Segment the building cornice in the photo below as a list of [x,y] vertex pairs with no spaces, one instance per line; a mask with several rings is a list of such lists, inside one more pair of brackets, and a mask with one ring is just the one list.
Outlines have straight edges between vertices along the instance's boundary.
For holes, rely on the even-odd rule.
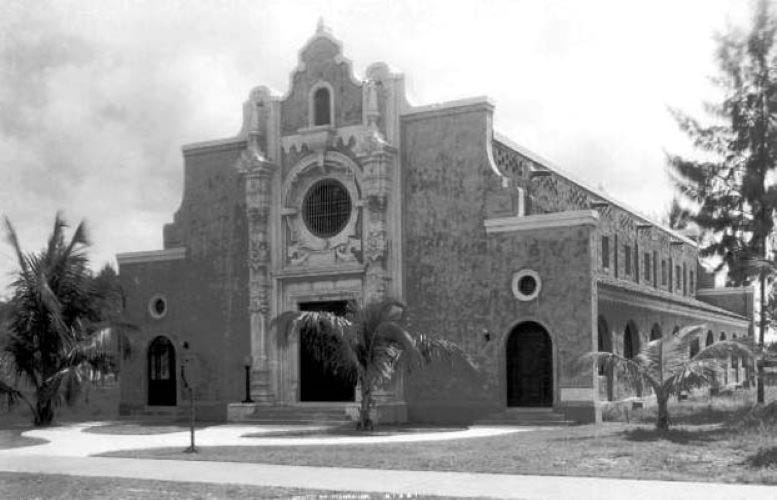
[[486,96],[479,96],[475,97],[461,99],[408,108],[401,113],[402,120],[408,119],[425,118],[429,116],[439,115],[443,115],[467,111],[473,108],[484,108],[493,111],[495,105],[490,98]]
[[749,327],[750,319],[735,313],[692,298],[688,298],[660,291],[642,289],[633,284],[614,282],[607,279],[597,278],[598,294],[599,298],[628,305],[654,310],[660,312],[673,312],[698,317],[701,321],[705,321],[703,315],[714,315],[713,320],[744,328]]
[[706,296],[715,295],[722,295],[745,294],[754,292],[754,288],[751,286],[741,286],[739,287],[729,287],[709,288],[697,289],[696,295],[702,295]]
[[594,226],[598,224],[599,218],[598,212],[594,210],[580,210],[578,211],[568,211],[534,215],[522,216],[516,216],[486,219],[484,222],[487,234],[495,233],[530,230],[586,225]]
[[238,136],[236,137],[204,141],[186,144],[181,147],[183,153],[187,154],[199,152],[232,149],[236,147],[245,147],[246,143],[246,137],[242,136]]
[[294,268],[294,267],[276,271],[272,273],[272,277],[276,279],[292,279],[335,276],[356,275],[362,275],[365,271],[365,267],[362,263],[342,266],[315,268]]
[[186,258],[186,247],[177,247],[161,250],[123,253],[116,254],[116,259],[119,265],[156,262],[178,260]]

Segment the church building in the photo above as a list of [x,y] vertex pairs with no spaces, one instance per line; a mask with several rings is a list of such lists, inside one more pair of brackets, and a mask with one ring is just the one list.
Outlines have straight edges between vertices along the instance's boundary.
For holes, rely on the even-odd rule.
[[[580,422],[600,421],[603,403],[636,395],[580,357],[599,348],[633,357],[646,342],[688,325],[705,324],[699,345],[752,335],[753,292],[750,288],[717,289],[699,264],[696,241],[632,210],[494,131],[494,104],[484,96],[425,106],[411,106],[405,98],[404,77],[382,62],[369,65],[363,78],[356,78],[338,40],[322,25],[302,49],[286,95],[280,96],[261,86],[252,90],[243,106],[243,127],[235,137],[185,145],[183,200],[171,223],[164,226],[164,249],[118,254],[120,280],[126,295],[126,319],[139,327],[132,340],[136,354],[122,365],[120,413],[179,416],[188,410],[187,382],[193,386],[199,418],[240,421],[319,408],[345,416],[355,411],[356,389],[309,355],[300,335],[282,342],[270,321],[286,310],[322,310],[342,313],[349,301],[365,302],[391,296],[404,302],[407,328],[455,341],[479,364],[479,374],[446,364],[399,375],[378,393],[378,421],[470,422],[513,408],[538,408]],[[747,375],[739,360],[732,359],[723,383],[743,384]]]

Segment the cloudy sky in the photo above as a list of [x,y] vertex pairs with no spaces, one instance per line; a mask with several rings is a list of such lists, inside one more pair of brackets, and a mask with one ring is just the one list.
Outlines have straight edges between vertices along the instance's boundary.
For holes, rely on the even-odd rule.
[[[242,104],[252,87],[261,83],[285,93],[300,48],[313,33],[319,15],[344,44],[345,55],[353,61],[357,78],[371,62],[384,61],[405,73],[410,102],[417,105],[484,94],[496,101],[495,126],[504,134],[648,214],[661,215],[672,195],[665,171],[665,151],[684,152],[689,147],[666,110],[669,106],[700,114],[702,100],[717,95],[708,78],[715,73],[713,33],[747,20],[749,2],[740,0],[566,1],[368,1],[129,1],[107,0],[54,1],[3,0],[0,6],[0,213],[12,219],[27,250],[41,248],[58,209],[72,222],[85,218],[91,229],[94,266],[112,262],[115,252],[161,249],[162,228],[179,206],[182,188],[181,144],[235,135],[240,126]],[[4,241],[0,245],[0,296],[13,268],[13,253]]]

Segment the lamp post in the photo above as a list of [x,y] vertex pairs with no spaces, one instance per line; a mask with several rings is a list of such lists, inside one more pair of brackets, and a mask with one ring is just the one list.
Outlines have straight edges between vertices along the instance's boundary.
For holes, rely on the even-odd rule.
[[190,380],[187,380],[185,367],[190,364],[192,358],[190,352],[189,354],[190,345],[188,341],[184,341],[182,345],[185,354],[184,355],[183,363],[181,365],[181,377],[185,388],[188,389],[190,404],[190,446],[184,450],[184,453],[197,453],[198,451],[195,445],[195,423],[196,419],[195,414],[194,385],[193,387],[194,378],[194,374],[190,373]]
[[252,358],[249,354],[244,357],[245,379],[245,399],[241,402],[246,403],[251,403],[255,402],[251,399],[250,388],[251,383],[250,378],[250,372],[252,364]]

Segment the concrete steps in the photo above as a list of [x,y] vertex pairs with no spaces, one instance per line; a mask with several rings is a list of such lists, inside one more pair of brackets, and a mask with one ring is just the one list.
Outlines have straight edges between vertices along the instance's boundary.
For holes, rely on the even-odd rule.
[[228,422],[238,422],[274,425],[313,425],[317,424],[332,425],[345,424],[351,422],[347,414],[345,405],[341,404],[330,405],[326,404],[297,405],[289,406],[271,406],[247,403],[237,403],[228,405]]
[[564,415],[555,411],[551,408],[522,408],[508,408],[505,410],[488,416],[475,422],[475,425],[492,426],[564,426],[572,424],[573,422],[565,419]]

